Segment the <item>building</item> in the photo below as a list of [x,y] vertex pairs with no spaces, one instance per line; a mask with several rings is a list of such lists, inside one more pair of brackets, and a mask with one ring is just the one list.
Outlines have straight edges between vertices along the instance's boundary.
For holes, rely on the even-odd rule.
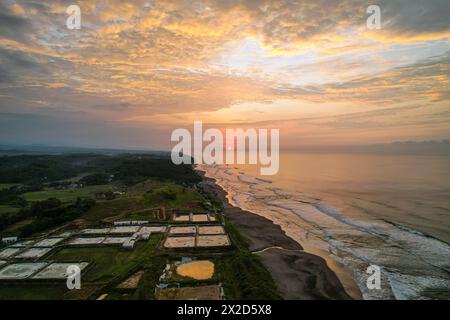
[[133,234],[130,239],[134,241],[135,241],[139,240],[140,236],[140,234],[141,233],[137,232]]
[[9,244],[10,244],[14,243],[18,241],[18,237],[5,237],[1,239],[2,243]]
[[131,225],[131,221],[116,221],[115,223],[114,221],[114,226],[126,226]]
[[115,223],[114,221],[114,226],[137,226],[144,225],[149,223],[149,221],[116,221]]
[[134,225],[144,225],[149,223],[149,221],[131,221],[131,224]]
[[149,239],[151,234],[150,232],[138,232],[134,234],[132,234],[134,235],[130,238],[137,241],[140,240],[145,240],[145,241]]
[[134,240],[130,238],[131,239],[129,239],[123,243],[122,247],[125,249],[131,250],[133,249],[135,244],[135,240]]
[[150,236],[150,233],[140,233],[140,237],[141,239],[147,241],[145,240],[149,240]]

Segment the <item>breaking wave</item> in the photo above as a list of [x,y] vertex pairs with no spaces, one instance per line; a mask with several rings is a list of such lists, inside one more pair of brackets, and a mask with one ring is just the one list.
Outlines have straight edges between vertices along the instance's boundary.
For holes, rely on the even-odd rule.
[[[203,171],[227,192],[230,203],[243,209],[268,218],[283,229],[287,235],[300,243],[306,250],[316,254],[325,255],[345,267],[346,272],[356,281],[364,299],[417,299],[428,298],[425,293],[431,291],[450,291],[450,273],[449,268],[450,246],[444,242],[400,224],[368,216],[361,218],[350,217],[327,203],[326,199],[320,199],[313,195],[278,188],[274,186],[272,181],[255,177],[225,166],[206,166],[202,165],[197,168]],[[382,272],[382,290],[369,290],[366,285],[368,275],[366,271],[370,264],[380,265]]]

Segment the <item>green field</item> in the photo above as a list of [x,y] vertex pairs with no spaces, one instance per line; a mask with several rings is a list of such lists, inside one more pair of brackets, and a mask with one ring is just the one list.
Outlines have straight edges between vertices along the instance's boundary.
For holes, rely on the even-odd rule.
[[116,247],[76,248],[64,248],[50,256],[48,259],[62,261],[87,260],[93,263],[82,276],[82,290],[68,291],[64,282],[49,284],[29,284],[0,285],[0,299],[27,299],[36,300],[49,299],[53,300],[58,299],[86,299],[91,296],[96,299],[97,293],[102,287],[104,292],[110,294],[109,299],[123,299],[128,295],[124,295],[120,292],[116,292],[115,286],[119,283],[127,278],[138,269],[146,271],[137,291],[128,293],[129,298],[152,298],[153,294],[153,290],[164,267],[165,259],[160,257],[156,252],[156,248],[163,236],[155,233],[147,242],[139,242],[133,250],[126,251]]
[[259,257],[248,250],[248,245],[236,229],[225,219],[225,229],[233,244],[238,248],[237,252],[232,255],[223,256],[215,260],[216,267],[216,271],[223,284],[226,299],[264,299],[281,299],[281,295],[270,273],[263,265]]
[[[39,158],[25,157],[4,158],[3,182],[9,184],[0,184],[0,188],[9,188],[14,182],[29,186],[29,190],[35,190],[42,185],[42,177],[46,177],[44,186],[55,186],[54,190],[48,187],[41,191],[17,194],[4,190],[4,200],[0,205],[0,224],[3,234],[19,234],[22,238],[48,232],[64,225],[69,229],[85,225],[96,226],[118,220],[145,220],[167,223],[152,215],[154,210],[165,206],[167,215],[171,213],[171,209],[199,211],[211,210],[220,213],[222,203],[212,195],[199,190],[195,184],[200,179],[190,166],[174,166],[168,158],[137,156],[102,157],[85,155],[60,157],[43,156]],[[0,299],[95,299],[102,294],[108,294],[107,299],[155,299],[155,288],[166,264],[182,258],[180,254],[158,250],[164,235],[154,233],[148,241],[139,241],[133,250],[124,250],[117,246],[80,248],[62,247],[45,259],[56,261],[90,261],[91,263],[82,275],[82,290],[68,291],[64,282],[50,281],[45,284],[33,282],[1,283],[0,288]],[[222,283],[226,299],[275,299],[281,297],[270,274],[263,266],[258,257],[250,253],[247,245],[233,227],[227,223],[225,228],[233,245],[229,250],[185,254],[194,258],[211,260],[215,265],[215,273],[211,279],[199,281],[189,278],[174,275],[170,282],[179,282],[184,286]],[[73,190],[57,190],[58,184],[49,184],[58,181],[76,181],[90,172],[101,172],[115,178],[110,184],[95,185]],[[144,271],[136,289],[116,287],[137,271]],[[97,193],[116,190],[125,192],[116,198],[103,197],[95,199]],[[76,202],[77,198],[92,198],[96,201],[85,199]],[[15,202],[23,198],[30,203]],[[22,211],[13,213],[18,210],[18,205],[23,205]],[[222,217],[218,215],[218,222],[223,221]],[[48,200],[54,197],[60,201]]]
[[139,196],[129,196],[125,197],[121,197],[113,200],[105,201],[97,201],[94,207],[85,213],[82,217],[83,219],[94,222],[98,222],[103,219],[114,217],[120,215],[130,214],[136,211],[147,209],[148,207],[143,198]]
[[19,211],[21,209],[19,208],[14,207],[7,205],[1,205],[0,203],[0,216],[1,214],[10,213],[15,213]]
[[23,196],[25,200],[30,202],[37,201],[41,201],[45,200],[49,198],[56,198],[64,202],[68,202],[76,200],[79,196],[80,198],[89,197],[94,197],[95,193],[98,192],[114,191],[114,187],[111,185],[97,185],[95,186],[89,186],[78,189],[72,190],[54,190],[50,189],[42,191],[30,192],[24,194]]
[[168,183],[160,187],[152,189],[143,196],[147,203],[153,206],[164,206],[168,208],[187,209],[202,209],[205,200],[202,195],[193,188],[189,187],[186,187],[172,183]]
[[0,183],[0,190],[8,189],[9,188],[17,185],[19,184],[6,184],[6,183],[4,184]]
[[204,209],[203,204],[205,199],[198,191],[191,187],[185,187],[169,182],[152,181],[150,180],[146,182],[147,192],[144,193],[141,189],[138,193],[134,187],[131,193],[132,195],[122,196],[116,199],[107,201],[97,201],[96,205],[82,216],[83,219],[94,222],[109,218],[129,220],[146,220],[153,221],[152,212],[152,208],[159,208],[164,206],[169,213],[171,208],[187,210],[200,210]]
[[23,300],[53,300],[60,299],[63,295],[68,290],[64,282],[61,284],[56,284],[52,285],[46,284],[36,284],[30,285],[31,284],[12,285],[0,285],[0,300],[14,300],[18,299]]
[[146,242],[138,242],[137,246],[132,250],[128,251],[122,250],[117,247],[80,248],[65,248],[52,255],[50,259],[59,261],[68,260],[86,260],[95,262],[92,268],[88,271],[83,279],[85,281],[106,284],[115,278],[126,274],[131,270],[139,265],[143,265],[149,260],[151,260],[157,245],[163,236],[155,234]]

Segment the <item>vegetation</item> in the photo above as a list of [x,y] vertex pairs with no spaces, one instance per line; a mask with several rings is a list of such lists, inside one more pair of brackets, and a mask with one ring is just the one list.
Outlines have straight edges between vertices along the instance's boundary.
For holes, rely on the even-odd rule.
[[0,182],[5,183],[40,183],[68,178],[76,174],[77,170],[71,165],[71,161],[67,157],[49,156],[14,156],[10,157],[0,157]]
[[79,180],[80,183],[84,185],[90,185],[88,186],[97,185],[101,185],[109,183],[111,180],[111,176],[105,173],[94,173],[96,174],[92,174],[85,176]]
[[263,265],[259,257],[251,253],[248,248],[248,245],[233,226],[225,220],[225,229],[232,242],[238,249],[236,253],[231,256],[225,256],[216,260],[217,271],[223,280],[224,291],[227,299],[281,299],[281,295],[270,273]]
[[8,227],[9,226],[22,220],[29,218],[29,211],[25,209],[22,209],[16,212],[15,211],[2,213],[0,216],[0,231],[2,231]]
[[26,219],[32,219],[31,223],[25,225],[19,229],[19,236],[24,237],[29,236],[35,233],[40,232],[59,225],[63,223],[74,219],[86,211],[95,204],[95,201],[91,199],[84,199],[78,198],[75,202],[65,206],[59,199],[53,198],[49,198],[48,200],[40,201],[34,203],[30,206],[19,211],[20,212],[0,215],[0,230],[4,229],[8,226],[19,221]]
[[[165,265],[166,258],[158,254],[156,250],[157,246],[162,239],[162,235],[155,234],[151,236],[150,240],[146,242],[139,242],[134,250],[126,251],[112,247],[86,248],[70,248],[62,249],[50,257],[54,260],[78,260],[80,259],[93,261],[93,265],[83,278],[83,286],[96,286],[97,290],[91,293],[92,298],[96,298],[100,293],[108,293],[108,299],[123,299],[127,298],[140,299],[154,299],[154,289]],[[144,270],[144,274],[137,289],[133,291],[117,289],[116,286],[133,274],[139,270]],[[78,298],[75,296],[65,296],[68,298]],[[125,296],[122,291],[127,291]]]
[[148,261],[153,255],[152,253],[161,239],[161,235],[152,235],[149,241],[143,242],[139,242],[133,250],[126,251],[116,247],[79,248],[66,248],[62,249],[51,256],[51,260],[77,260],[81,259],[89,261],[95,261],[94,265],[84,278],[85,281],[106,284],[118,277],[121,279],[132,270],[139,266],[144,267],[144,263]]
[[49,285],[50,284],[39,284],[37,283],[32,285],[28,284],[20,284],[0,285],[0,299],[4,299],[7,300],[11,299],[30,300],[53,300],[60,299],[67,290],[66,284],[62,283]]
[[[111,156],[95,154],[69,154],[65,155],[27,155],[5,156],[0,157],[0,233],[8,227],[31,217],[30,210],[34,203],[44,201],[53,198],[57,199],[69,207],[80,199],[90,198],[105,202],[111,201],[111,204],[101,205],[96,206],[92,212],[94,217],[106,216],[121,210],[127,212],[165,205],[173,208],[186,202],[187,208],[195,208],[201,205],[202,200],[195,191],[191,192],[192,185],[200,180],[198,176],[189,165],[175,166],[168,157],[147,155],[123,155]],[[117,198],[114,191],[133,186],[139,182],[150,180],[160,181],[162,188],[151,194],[144,196]],[[60,219],[42,219],[42,222],[34,222],[21,231],[19,235],[27,235],[34,230],[42,230],[45,226],[56,225],[56,221],[68,221],[64,217]],[[184,186],[178,186],[174,183],[180,183]]]
[[115,178],[121,181],[127,185],[132,185],[150,178],[161,180],[169,180],[181,184],[187,184],[191,185],[200,182],[201,178],[193,171],[191,165],[176,165],[171,162],[170,158],[166,158],[147,156],[141,156],[137,157],[128,157],[120,161],[119,165],[115,167]]
[[29,202],[38,201],[42,201],[51,198],[56,198],[63,202],[70,202],[74,201],[78,198],[95,198],[96,193],[111,191],[115,188],[111,185],[96,185],[72,190],[57,190],[47,189],[42,191],[30,192],[23,194],[24,199]]
[[164,206],[169,208],[188,209],[202,209],[203,207],[204,199],[202,195],[194,189],[187,187],[174,184],[168,184],[161,187],[154,189],[148,191],[144,196],[144,198],[148,204],[155,206]]
[[155,255],[144,264],[144,275],[139,284],[138,288],[134,294],[135,299],[147,300],[151,300],[155,299],[154,291],[156,286],[159,282],[159,278],[165,266],[167,258],[159,255]]
[[108,218],[117,217],[117,219],[125,215],[148,208],[143,198],[139,196],[128,196],[126,197],[121,197],[113,200],[98,202],[89,210],[84,214],[83,214],[82,218],[88,221],[93,222],[98,222],[104,219]]
[[0,191],[6,189],[8,189],[14,186],[17,186],[17,184],[5,183],[0,183]]
[[24,216],[33,217],[33,222],[20,229],[20,236],[23,237],[29,236],[35,233],[43,231],[60,225],[65,222],[73,220],[85,212],[95,204],[95,201],[91,199],[84,199],[78,198],[74,203],[67,206],[63,205],[61,201],[55,198],[51,198],[47,200],[34,203]]
[[252,299],[256,300],[269,299],[281,299],[281,296],[269,272],[264,267],[259,259],[259,257],[248,252],[239,251],[231,257],[225,256],[216,260],[217,271],[223,280],[224,291],[227,299]]
[[[161,221],[153,212],[155,208],[165,207],[169,213],[171,209],[221,211],[221,202],[213,195],[199,190],[196,184],[201,180],[189,165],[175,166],[168,157],[145,155],[121,155],[113,156],[86,154],[51,156],[18,156],[0,157],[0,233],[25,237],[48,231],[74,220],[92,224],[102,223],[119,219]],[[64,285],[57,283],[44,287],[38,284],[0,286],[0,298],[48,299],[77,299],[96,298],[99,294],[108,293],[108,299],[155,299],[155,288],[166,263],[174,258],[157,250],[163,235],[152,235],[149,241],[138,242],[134,250],[127,251],[114,247],[82,248],[62,248],[49,258],[56,261],[73,261],[86,260],[94,262],[83,277],[83,289],[75,292],[68,292]],[[222,283],[227,299],[278,299],[280,295],[269,273],[263,266],[258,257],[250,253],[247,245],[231,225],[226,223],[225,227],[236,250],[229,251],[224,255],[209,257],[216,265],[215,277],[201,283]],[[139,270],[144,272],[136,290],[118,289],[117,285]],[[178,280],[187,286],[198,285],[198,281],[189,278]]]
[[441,288],[432,288],[426,289],[421,292],[421,296],[423,296],[433,300],[450,300],[450,293],[448,289],[443,287]]
[[20,195],[25,192],[28,191],[32,191],[41,189],[41,186],[37,186],[33,185],[35,186],[11,186],[11,187],[0,190],[0,202],[2,205],[6,205],[16,207],[23,207],[27,205],[27,203]]

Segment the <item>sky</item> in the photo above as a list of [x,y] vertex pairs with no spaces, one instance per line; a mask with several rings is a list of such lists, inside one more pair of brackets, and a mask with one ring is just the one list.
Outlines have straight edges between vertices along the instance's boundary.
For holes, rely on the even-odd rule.
[[[171,149],[170,134],[176,128],[192,128],[194,120],[201,120],[206,128],[280,128],[281,148],[294,148],[304,146],[329,146],[449,139],[450,135],[450,0],[385,0],[375,1],[343,0],[289,1],[285,0],[125,1],[26,1],[0,0],[0,143],[70,146]],[[66,7],[77,4],[81,10],[81,29],[68,30]],[[381,10],[381,29],[367,28],[367,6],[377,4]]]

